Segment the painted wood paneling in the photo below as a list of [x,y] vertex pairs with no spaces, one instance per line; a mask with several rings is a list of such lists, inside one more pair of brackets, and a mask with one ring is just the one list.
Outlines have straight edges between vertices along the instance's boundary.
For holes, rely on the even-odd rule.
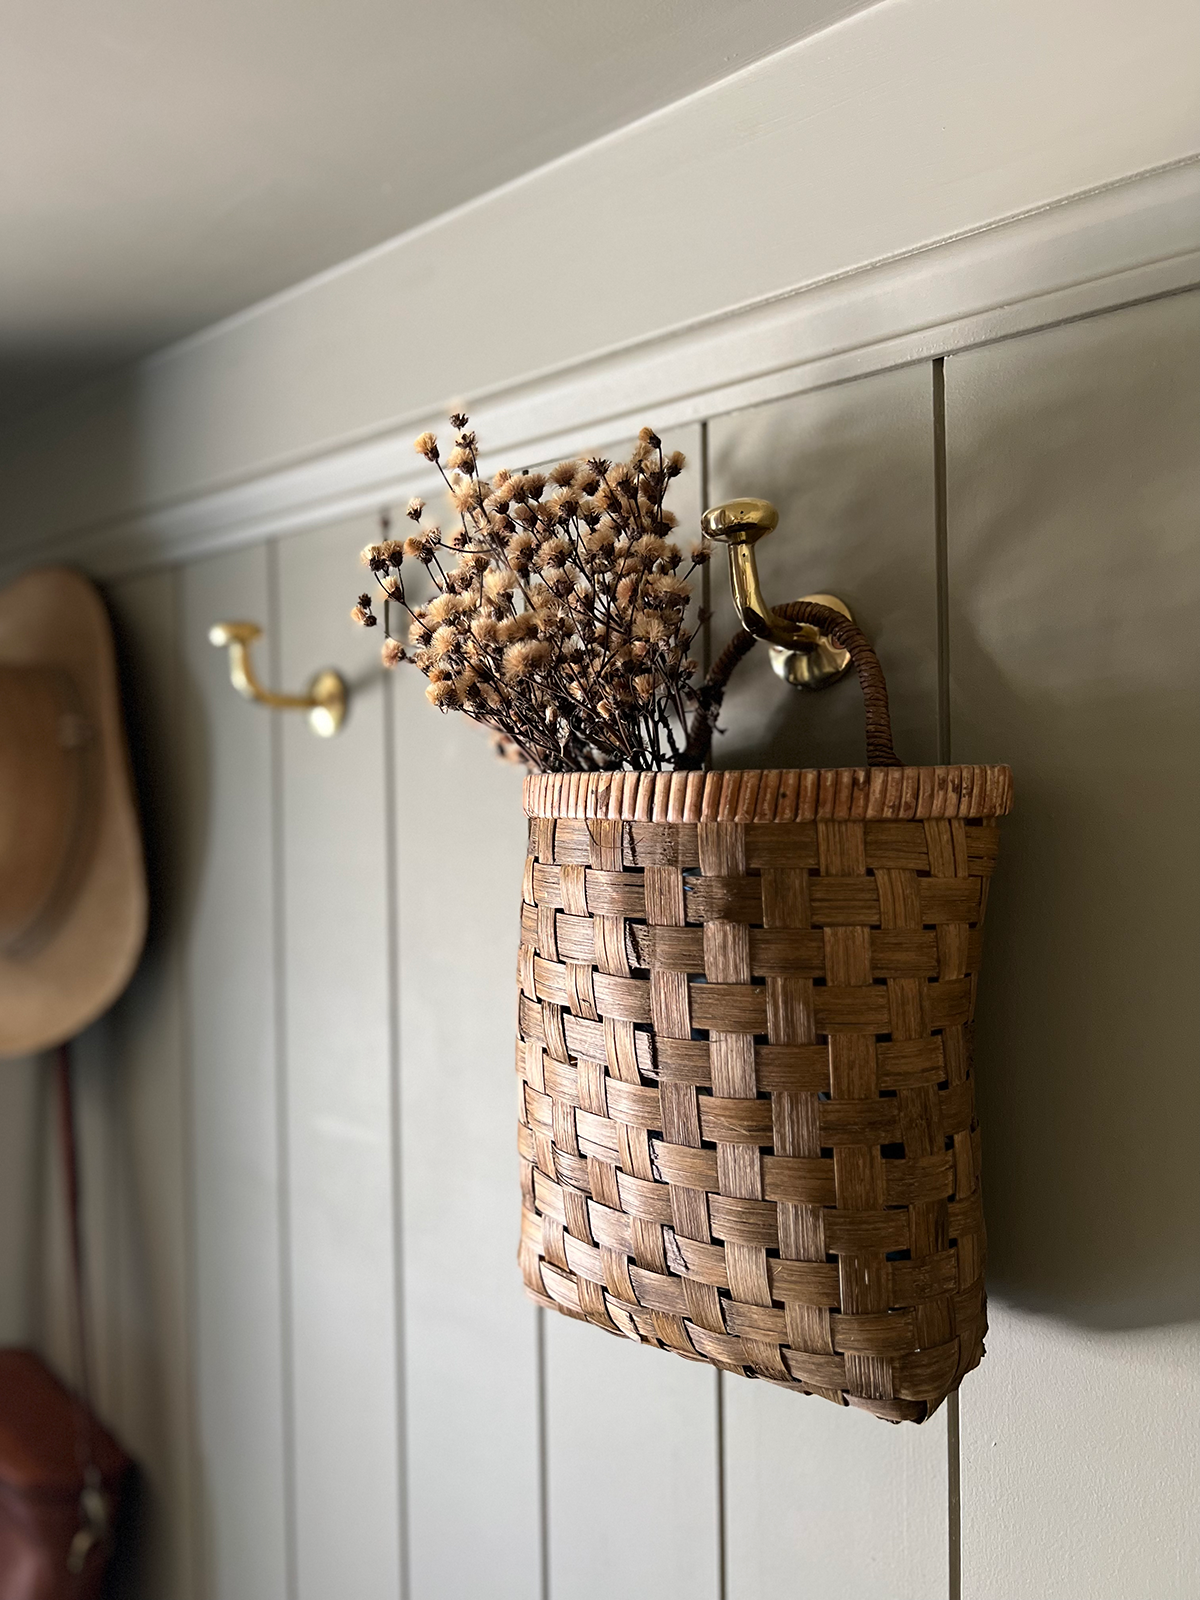
[[[888,678],[897,749],[910,762],[932,761],[937,750],[937,596],[932,383],[929,366],[918,366],[713,420],[709,425],[709,503],[740,496],[769,498],[780,510],[780,527],[757,547],[765,596],[772,605],[813,592],[834,592],[847,602],[877,650]],[[724,1382],[729,1600],[789,1600],[798,1588],[890,1600],[932,1600],[947,1588],[947,1447],[945,1410],[920,1429],[887,1427],[874,1418],[733,1377]],[[714,742],[714,764],[722,767],[858,765],[865,760],[862,699],[854,677],[818,694],[801,695],[776,679],[762,645],[737,670],[722,719],[731,731]],[[724,554],[714,561],[714,654],[735,629]]]
[[[1099,1329],[1014,1309],[997,1291],[989,1306],[988,1358],[961,1395],[963,1600],[1194,1600],[1200,1577],[1200,1539],[1195,1512],[1200,1487],[1200,1336],[1195,1322],[1148,1328]],[[995,1155],[985,1170],[997,1171]]]
[[347,612],[361,574],[357,554],[371,530],[353,523],[295,537],[277,546],[280,683],[294,693],[322,667],[334,664],[353,685],[350,715],[336,739],[317,739],[302,716],[281,717],[282,988],[285,1035],[288,1217],[296,1504],[297,1596],[303,1600],[353,1593],[355,1600],[394,1600],[400,1589],[400,1435],[396,1258],[394,1061],[390,951],[387,736],[384,676],[373,636],[352,626]]
[[644,1347],[547,1311],[547,1344],[547,1519],[551,1600],[607,1600],[614,1595],[661,1596],[665,1600],[716,1600],[720,1593],[719,1442],[716,1420],[716,1374],[712,1368]]
[[[643,1593],[716,1598],[720,1585],[717,1391],[714,1373],[665,1352],[645,1351],[553,1312],[545,1312],[547,1536],[551,1600],[599,1600],[634,1583]],[[698,540],[702,474],[700,429],[693,427],[662,432],[664,451],[683,451],[689,467],[672,485],[667,504],[678,519],[676,538],[686,552]],[[628,458],[634,440],[625,438],[594,447],[611,460]],[[700,574],[693,579],[699,599]],[[653,426],[652,412],[642,420]]]
[[223,618],[270,619],[267,551],[261,547],[195,564],[183,573],[181,624],[186,671],[183,691],[188,809],[186,849],[187,942],[185,956],[194,1204],[195,1326],[201,1508],[207,1600],[285,1600],[291,1580],[291,1424],[287,1400],[290,1360],[284,1303],[285,1221],[281,1148],[283,1135],[275,969],[276,823],[271,746],[279,725],[264,709],[248,705],[230,689],[226,656],[208,644],[208,627]]
[[1197,1483],[1194,1438],[1200,1334],[1200,1174],[1194,1145],[1200,1102],[1195,1059],[1200,1013],[1194,954],[1200,941],[1196,795],[1200,685],[1197,416],[1200,412],[1200,296],[1191,293],[1024,338],[946,362],[954,760],[1010,760],[1017,785],[992,899],[978,1019],[978,1092],[984,1144],[993,1355],[962,1390],[964,1593],[974,1600],[1176,1600],[1195,1592]]
[[28,1344],[33,1336],[36,1308],[34,1246],[40,1173],[39,1111],[40,1089],[40,1066],[37,1058],[23,1057],[0,1060],[0,1345]]
[[[945,1600],[951,1496],[945,1414],[918,1431],[696,1368],[545,1314],[524,1302],[514,1260],[519,1216],[512,1085],[513,974],[524,832],[517,773],[495,763],[479,730],[427,707],[418,675],[403,670],[381,692],[367,636],[344,621],[365,528],[342,527],[122,583],[113,595],[136,678],[143,724],[165,915],[129,996],[80,1047],[85,1158],[92,1188],[101,1402],[147,1465],[156,1540],[138,1592],[148,1600],[308,1600],[330,1592],[535,1600],[716,1595],[723,1532],[727,1600],[784,1600],[809,1589],[866,1600]],[[989,1355],[962,1393],[964,1595],[974,1600],[1181,1600],[1195,1588],[1196,1256],[1194,989],[1178,951],[1195,947],[1194,832],[1185,794],[1195,777],[1193,393],[1198,322],[1194,296],[1121,311],[947,361],[954,758],[1013,760],[1018,786],[990,914],[979,1032],[993,1308]],[[713,419],[709,500],[756,492],[779,503],[785,522],[761,550],[769,600],[830,587],[850,599],[888,669],[901,755],[927,761],[937,753],[933,394],[925,365]],[[760,653],[733,694],[719,764],[859,761],[862,711],[852,682],[807,700],[778,685]],[[329,744],[236,698],[205,629],[221,615],[251,615],[272,625],[263,674],[293,687],[327,659],[354,673],[359,693],[345,735]],[[61,1338],[61,1255],[46,1255],[42,1335]],[[719,567],[716,642],[732,628]],[[51,1253],[62,1217],[44,1217]]]
[[142,1543],[137,1564],[142,1593],[191,1600],[198,1594],[198,1544],[191,1259],[190,1139],[181,942],[186,913],[180,844],[186,805],[182,771],[182,642],[179,636],[179,574],[160,572],[122,581],[107,592],[118,644],[125,709],[147,861],[152,910],[146,948],[130,986],[106,1020],[100,1075],[108,1082],[112,1150],[106,1181],[114,1185],[116,1259],[111,1277],[101,1281],[93,1268],[93,1294],[107,1309],[98,1329],[108,1340],[109,1397],[106,1413],[143,1469]]
[[818,1398],[773,1391],[767,1385],[724,1377],[725,1409],[728,1600],[789,1600],[805,1592],[841,1594],[864,1600],[941,1600],[947,1593],[947,1504],[945,1407],[919,1429],[907,1424],[891,1426],[852,1408],[839,1409]]
[[[934,761],[937,748],[937,604],[932,385],[929,366],[924,364],[713,419],[709,425],[709,502],[747,496],[769,499],[780,512],[780,526],[756,547],[765,598],[772,606],[818,592],[834,593],[847,602],[878,654],[887,678],[896,750],[910,764]],[[774,676],[765,645],[760,645],[735,669],[713,755],[717,767],[857,765],[866,760],[862,701],[853,674],[824,693],[795,692]],[[715,546],[712,572],[714,656],[739,628],[730,597],[727,555]]]
[[516,1261],[520,1217],[514,1068],[516,955],[526,834],[518,770],[496,761],[483,731],[460,716],[439,716],[424,699],[425,680],[415,669],[400,667],[394,681],[401,1107],[401,1187],[410,1600],[466,1595],[488,1600],[538,1596],[541,1582],[539,1384],[535,1308],[525,1299]]

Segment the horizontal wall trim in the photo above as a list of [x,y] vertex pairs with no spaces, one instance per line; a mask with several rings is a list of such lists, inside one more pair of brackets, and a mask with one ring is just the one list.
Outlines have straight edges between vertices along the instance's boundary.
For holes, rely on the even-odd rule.
[[[763,303],[753,304],[467,400],[490,460],[534,461],[627,435],[648,420],[663,429],[790,394],[825,387],[1200,285],[1200,158],[1193,158]],[[429,486],[429,469],[411,452],[412,435],[444,420],[424,414],[391,423],[387,430],[235,485],[5,552],[10,572],[41,558],[72,561],[106,578],[185,560],[371,510]]]

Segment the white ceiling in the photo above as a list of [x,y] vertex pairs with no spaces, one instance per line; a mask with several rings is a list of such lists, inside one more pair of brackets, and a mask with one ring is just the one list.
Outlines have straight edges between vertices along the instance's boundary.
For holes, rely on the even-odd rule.
[[[225,316],[655,109],[865,5],[868,0],[406,0],[0,0],[0,410],[12,414],[93,373]],[[552,217],[535,248],[586,248],[586,240],[555,240]],[[670,182],[670,174],[646,174],[646,182]]]

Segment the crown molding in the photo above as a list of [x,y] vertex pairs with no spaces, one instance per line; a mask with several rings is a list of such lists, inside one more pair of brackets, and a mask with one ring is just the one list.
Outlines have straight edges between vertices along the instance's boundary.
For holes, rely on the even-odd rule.
[[[627,435],[648,419],[662,429],[973,347],[1200,285],[1200,160],[1190,160],[800,291],[692,324],[475,398],[471,413],[494,458],[543,459]],[[174,563],[376,509],[429,486],[428,469],[411,453],[412,436],[443,419],[421,413],[392,424],[387,430],[236,484],[53,539],[53,559],[76,562],[103,579]],[[8,553],[9,570],[27,565],[41,553],[30,545]]]

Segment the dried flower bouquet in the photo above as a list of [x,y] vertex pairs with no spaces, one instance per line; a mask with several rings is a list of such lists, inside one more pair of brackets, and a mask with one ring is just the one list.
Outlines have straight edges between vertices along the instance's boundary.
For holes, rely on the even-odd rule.
[[[479,474],[477,440],[464,414],[449,418],[457,436],[444,463],[434,434],[424,433],[414,446],[443,476],[459,523],[450,534],[421,522],[425,502],[414,498],[406,511],[419,530],[403,540],[385,537],[361,553],[385,598],[409,616],[408,649],[390,635],[381,649],[385,666],[411,660],[428,678],[427,698],[442,710],[457,709],[490,728],[502,753],[536,771],[681,769],[695,766],[710,737],[719,697],[694,681],[698,668],[690,649],[706,616],[691,609],[691,577],[710,555],[702,542],[686,558],[670,536],[677,520],[664,504],[667,488],[686,465],[680,453],[665,454],[658,435],[644,427],[629,462],[564,461],[546,473],[499,471],[488,481]],[[428,573],[437,594],[422,603],[405,575],[405,563]],[[365,627],[378,625],[371,594],[363,593],[351,615]]]

